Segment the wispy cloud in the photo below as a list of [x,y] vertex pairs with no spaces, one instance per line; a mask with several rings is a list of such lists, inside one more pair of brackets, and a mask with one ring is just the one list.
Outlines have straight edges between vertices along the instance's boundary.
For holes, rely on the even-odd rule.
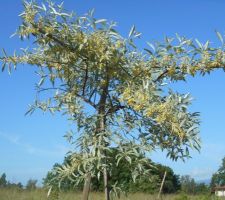
[[20,135],[11,134],[7,134],[3,132],[0,131],[0,137],[5,140],[12,144],[17,146],[19,147],[25,151],[29,154],[39,156],[52,156],[59,157],[63,156],[70,150],[71,150],[68,146],[62,145],[57,145],[55,146],[51,149],[45,149],[40,147],[36,147],[32,144],[24,142],[21,137]]
[[0,133],[0,137],[8,141],[13,144],[19,144],[20,136],[18,135],[8,134],[1,132]]
[[198,180],[202,180],[207,179],[212,176],[212,175],[214,172],[214,170],[210,168],[195,168],[190,172],[190,176],[193,177]]

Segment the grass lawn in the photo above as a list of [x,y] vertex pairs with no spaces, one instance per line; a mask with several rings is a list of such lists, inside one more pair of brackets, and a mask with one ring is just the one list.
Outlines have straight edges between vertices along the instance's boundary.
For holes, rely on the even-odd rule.
[[[47,197],[47,192],[44,190],[40,189],[32,191],[21,190],[11,189],[0,189],[0,200],[49,200]],[[179,194],[175,195],[166,195],[161,197],[161,200],[211,200],[218,199],[213,196],[203,195],[189,196],[182,194]],[[123,196],[119,199],[122,200],[156,200],[157,195],[146,194],[142,193],[137,193],[133,194],[129,194],[127,197]],[[50,200],[80,200],[81,198],[81,193],[69,192],[65,193],[61,193],[58,199],[57,198],[53,198]],[[90,200],[104,200],[104,194],[102,193],[91,193],[90,198]],[[221,199],[225,199],[225,198],[218,198]]]

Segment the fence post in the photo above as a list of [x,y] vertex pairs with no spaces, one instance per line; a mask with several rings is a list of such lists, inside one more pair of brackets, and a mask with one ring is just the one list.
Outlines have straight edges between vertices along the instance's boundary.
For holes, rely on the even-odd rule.
[[156,199],[160,199],[160,197],[163,187],[167,173],[166,171],[165,171],[162,182],[161,183],[160,189],[158,194],[158,198]]

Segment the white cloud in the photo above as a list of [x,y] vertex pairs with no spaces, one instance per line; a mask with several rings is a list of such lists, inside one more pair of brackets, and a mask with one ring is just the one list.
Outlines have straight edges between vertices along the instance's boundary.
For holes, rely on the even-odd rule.
[[46,149],[39,147],[38,148],[36,147],[32,144],[24,142],[19,135],[8,134],[1,132],[0,133],[0,137],[4,139],[10,143],[15,145],[19,147],[25,151],[29,154],[39,156],[48,156],[61,157],[65,155],[70,149],[68,146],[62,145],[56,145],[54,148],[50,149]]
[[210,168],[195,168],[191,171],[190,172],[190,176],[193,177],[198,180],[202,180],[207,179],[212,176],[212,175],[214,172],[214,170]]
[[19,135],[7,134],[6,134],[2,132],[0,132],[0,137],[1,137],[6,140],[10,142],[11,143],[15,144],[19,144],[20,136]]

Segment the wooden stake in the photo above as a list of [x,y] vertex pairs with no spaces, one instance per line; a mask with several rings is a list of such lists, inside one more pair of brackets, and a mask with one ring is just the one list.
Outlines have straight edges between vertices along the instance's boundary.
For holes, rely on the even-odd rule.
[[158,194],[158,198],[156,199],[160,199],[160,197],[163,187],[167,173],[166,171],[165,171],[162,182],[161,183],[160,189]]

